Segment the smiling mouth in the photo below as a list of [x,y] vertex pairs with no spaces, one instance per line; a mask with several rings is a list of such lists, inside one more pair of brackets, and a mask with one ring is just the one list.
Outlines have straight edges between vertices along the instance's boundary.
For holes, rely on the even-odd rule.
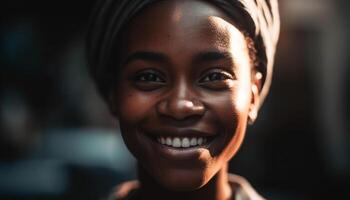
[[205,146],[209,144],[213,139],[213,137],[170,137],[158,136],[153,139],[158,143],[165,146],[180,149],[191,148]]

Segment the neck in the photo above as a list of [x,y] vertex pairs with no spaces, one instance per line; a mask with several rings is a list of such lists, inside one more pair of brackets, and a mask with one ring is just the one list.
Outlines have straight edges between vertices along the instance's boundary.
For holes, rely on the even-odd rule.
[[141,200],[146,199],[166,199],[173,200],[177,199],[206,200],[227,200],[232,198],[233,190],[232,192],[228,181],[228,177],[227,164],[220,170],[219,170],[209,182],[200,188],[192,191],[173,191],[163,187],[158,183],[138,164],[138,174],[139,180],[141,184],[140,192],[137,199]]

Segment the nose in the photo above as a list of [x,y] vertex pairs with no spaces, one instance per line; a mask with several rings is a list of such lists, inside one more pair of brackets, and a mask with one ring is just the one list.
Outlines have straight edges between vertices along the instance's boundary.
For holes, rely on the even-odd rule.
[[197,95],[194,95],[194,92],[185,84],[179,84],[170,91],[169,94],[160,101],[157,106],[158,113],[165,116],[178,120],[182,120],[193,117],[199,117],[203,115],[205,111],[205,106]]

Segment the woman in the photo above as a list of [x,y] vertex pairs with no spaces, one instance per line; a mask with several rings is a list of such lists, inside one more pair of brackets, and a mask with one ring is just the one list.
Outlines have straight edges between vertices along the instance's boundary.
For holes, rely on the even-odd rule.
[[227,173],[228,162],[237,152],[244,138],[247,123],[253,123],[257,116],[258,110],[268,90],[270,84],[273,60],[279,29],[277,2],[273,0],[268,1],[256,0],[222,0],[204,1],[200,0],[132,1],[124,0],[120,1],[106,0],[99,4],[94,14],[88,38],[88,48],[91,73],[101,94],[107,102],[112,113],[118,118],[123,138],[128,148],[138,161],[138,181],[127,182],[119,186],[112,199],[262,199],[243,178]]

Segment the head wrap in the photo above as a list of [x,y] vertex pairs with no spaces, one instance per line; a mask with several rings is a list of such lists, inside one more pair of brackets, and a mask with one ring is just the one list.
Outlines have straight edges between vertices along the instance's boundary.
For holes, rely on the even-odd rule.
[[[130,20],[136,14],[145,7],[150,4],[161,0],[102,0],[98,2],[93,13],[87,39],[87,50],[90,73],[95,80],[98,88],[104,98],[107,98],[113,84],[108,62],[110,61],[113,48],[116,45],[118,34],[122,29]],[[259,62],[258,70],[263,74],[263,84],[260,93],[260,99],[261,105],[267,94],[271,83],[273,64],[276,46],[278,40],[280,24],[278,6],[277,0],[207,0],[212,4],[222,9],[226,14],[234,19],[240,26],[240,28],[247,32],[249,37],[253,39]]]

